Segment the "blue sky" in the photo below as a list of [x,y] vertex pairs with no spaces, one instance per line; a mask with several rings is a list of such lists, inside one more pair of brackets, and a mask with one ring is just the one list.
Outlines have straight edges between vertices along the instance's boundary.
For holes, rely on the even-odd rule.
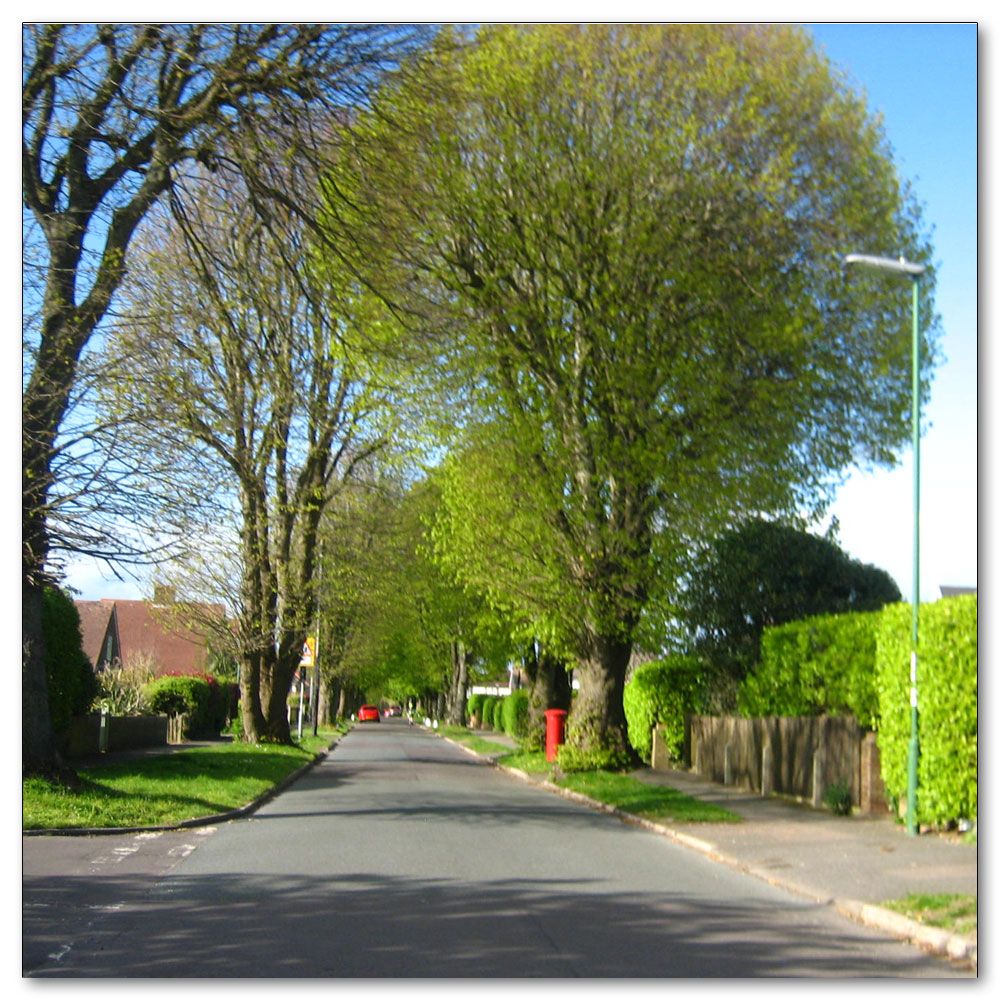
[[[924,413],[927,430],[921,445],[921,600],[937,599],[941,584],[970,586],[978,584],[978,391],[977,322],[978,318],[977,67],[977,24],[830,23],[805,25],[828,56],[868,98],[870,109],[880,111],[901,175],[910,180],[925,210],[925,222],[932,234],[938,277],[936,308],[941,317],[943,364],[937,369]],[[832,513],[839,519],[839,542],[852,556],[889,571],[907,599],[911,594],[913,479],[909,448],[895,471],[854,472],[838,494]],[[90,599],[103,596],[142,597],[139,587],[105,579],[96,567],[83,567],[67,581]],[[896,248],[844,248],[845,252],[857,250],[894,256]],[[546,16],[510,9],[504,19]],[[600,21],[597,11],[583,11],[581,16]],[[902,280],[899,294],[908,295],[908,281]],[[438,12],[428,12],[431,17],[449,20]],[[630,20],[628,10],[615,15]]]
[[[901,175],[911,180],[932,236],[938,277],[936,307],[941,319],[941,352],[945,359],[936,372],[924,413],[926,432],[921,443],[921,600],[936,599],[941,585],[976,585],[978,581],[977,468],[977,263],[978,259],[977,132],[977,26],[973,24],[816,24],[807,26],[830,60],[839,66],[867,95],[870,109],[880,111]],[[907,449],[897,470],[854,474],[840,490],[832,512],[840,519],[840,543],[851,555],[889,571],[907,599],[912,593],[913,454]],[[872,248],[865,251],[895,256],[895,247]],[[909,280],[901,279],[900,295],[909,295]]]

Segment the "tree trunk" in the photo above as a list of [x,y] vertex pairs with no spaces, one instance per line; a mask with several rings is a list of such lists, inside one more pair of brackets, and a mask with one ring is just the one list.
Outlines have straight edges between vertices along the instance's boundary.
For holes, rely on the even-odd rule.
[[243,656],[241,660],[240,678],[241,710],[244,736],[247,741],[253,743],[259,742],[266,732],[266,722],[260,700],[260,657],[258,653],[252,652]]
[[529,685],[528,737],[525,745],[530,749],[539,749],[545,746],[545,711],[552,708],[562,709],[568,712],[571,706],[572,692],[570,676],[564,661],[543,650],[539,651],[533,646],[524,662]]
[[596,634],[588,635],[583,645],[576,670],[580,686],[567,721],[566,744],[610,766],[624,766],[638,762],[638,758],[628,740],[623,701],[625,680],[632,649],[632,641]]
[[461,639],[450,643],[451,661],[451,675],[446,719],[449,725],[465,726],[466,718],[467,659],[465,646]]

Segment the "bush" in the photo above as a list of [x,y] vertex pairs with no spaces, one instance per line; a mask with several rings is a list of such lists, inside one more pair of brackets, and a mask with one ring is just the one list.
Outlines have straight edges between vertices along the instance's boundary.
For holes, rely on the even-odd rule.
[[185,714],[187,718],[185,735],[220,733],[228,715],[228,683],[224,694],[218,681],[209,675],[195,676],[186,675],[182,676],[168,675],[155,679],[143,690],[152,712],[173,715]]
[[630,767],[632,763],[626,755],[618,753],[609,748],[597,748],[585,749],[569,744],[562,744],[558,747],[555,764],[565,773],[572,773],[601,770],[610,771],[621,771]]
[[498,699],[494,696],[485,696],[482,703],[482,729],[493,729],[493,709],[495,704]]
[[494,731],[503,732],[503,707],[506,699],[503,697],[497,697],[492,706],[491,726]]
[[741,685],[739,695],[740,712],[744,717],[785,716],[853,715],[863,727],[878,728],[879,707],[875,669],[876,635],[881,611],[814,616],[798,621],[767,628],[762,637],[760,663]]
[[121,716],[131,716],[149,714],[151,710],[145,695],[146,686],[155,678],[152,658],[138,657],[131,661],[128,667],[106,668],[97,675],[99,689],[97,699],[110,715]]
[[466,713],[469,724],[471,725],[474,716],[478,714],[481,723],[482,720],[482,709],[485,696],[478,693],[471,695],[468,699]]
[[651,760],[653,726],[663,726],[664,738],[672,758],[680,759],[683,753],[686,715],[702,711],[705,685],[705,673],[702,663],[697,657],[676,655],[664,660],[647,663],[636,668],[625,687],[623,701],[630,744],[647,764]]
[[72,717],[86,712],[99,690],[92,666],[83,651],[79,614],[71,598],[57,587],[46,587],[42,596],[41,626],[44,637],[46,678],[51,724],[56,735],[65,732]]
[[502,727],[504,732],[513,739],[520,740],[527,736],[529,719],[529,692],[525,689],[519,689],[512,692],[502,703]]
[[[918,674],[920,754],[918,764],[917,822],[941,827],[959,819],[975,819],[978,814],[978,595],[970,595],[944,599],[920,607]],[[911,606],[898,603],[883,610],[877,633],[877,680],[881,714],[879,737],[883,780],[890,799],[898,803],[906,795],[910,728],[910,674]]]

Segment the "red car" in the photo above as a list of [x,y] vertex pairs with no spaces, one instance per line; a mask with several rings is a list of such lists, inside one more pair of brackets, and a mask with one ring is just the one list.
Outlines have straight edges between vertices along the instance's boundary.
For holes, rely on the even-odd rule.
[[361,706],[358,712],[358,722],[364,722],[369,721],[380,722],[380,713],[376,706],[366,704]]

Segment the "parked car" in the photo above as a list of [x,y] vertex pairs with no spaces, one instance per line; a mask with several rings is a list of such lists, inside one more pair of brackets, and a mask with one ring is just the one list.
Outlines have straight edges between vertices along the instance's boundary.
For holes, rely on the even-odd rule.
[[360,707],[358,711],[358,722],[364,722],[369,721],[380,722],[380,715],[377,707],[372,705],[365,704]]

